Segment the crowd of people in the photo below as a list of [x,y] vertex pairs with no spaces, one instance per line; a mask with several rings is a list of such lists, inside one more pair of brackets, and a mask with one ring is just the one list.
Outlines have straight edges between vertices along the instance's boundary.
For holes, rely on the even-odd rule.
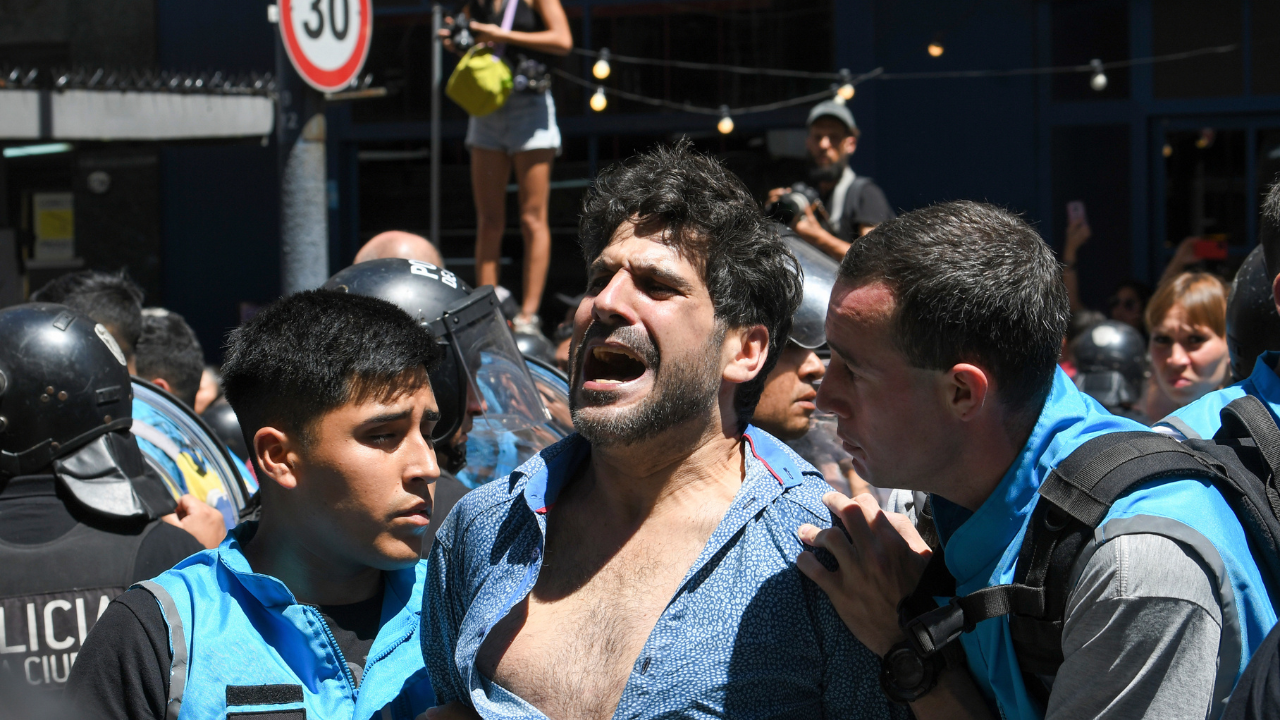
[[[894,215],[878,186],[847,168],[859,134],[843,105],[823,102],[808,117],[814,196],[781,224],[763,208],[787,202],[783,188],[760,203],[720,162],[678,142],[604,170],[584,197],[578,232],[589,281],[550,341],[537,333],[536,306],[501,293],[487,274],[474,289],[449,270],[429,240],[398,231],[379,234],[322,287],[278,299],[228,335],[223,364],[206,368],[201,344],[180,314],[152,306],[123,272],[82,271],[55,280],[0,316],[0,686],[25,716],[423,718],[791,717],[924,718],[1263,718],[1280,714],[1280,635],[1275,634],[1280,576],[1280,354],[1280,183],[1263,201],[1259,246],[1233,283],[1178,260],[1152,294],[1135,282],[1119,287],[1106,317],[1080,303],[1074,259],[1090,228],[1073,221],[1062,263],[1026,221],[994,205],[957,200]],[[528,34],[552,43],[560,20]]]

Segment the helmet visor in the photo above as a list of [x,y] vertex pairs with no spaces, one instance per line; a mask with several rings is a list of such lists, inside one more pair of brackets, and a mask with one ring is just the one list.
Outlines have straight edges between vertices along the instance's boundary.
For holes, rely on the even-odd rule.
[[492,287],[482,287],[446,311],[443,319],[451,344],[465,369],[472,393],[481,406],[480,412],[474,416],[472,432],[514,432],[540,425],[551,419],[498,305],[498,300]]
[[806,242],[788,234],[783,234],[784,240],[799,262],[803,272],[803,297],[800,306],[793,316],[789,339],[805,349],[816,349],[826,343],[825,326],[828,305],[839,267],[833,260]]

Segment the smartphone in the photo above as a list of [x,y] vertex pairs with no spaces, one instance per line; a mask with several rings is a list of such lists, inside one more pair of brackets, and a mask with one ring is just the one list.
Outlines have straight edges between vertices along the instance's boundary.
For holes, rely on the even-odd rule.
[[1067,217],[1069,225],[1087,224],[1087,219],[1084,201],[1075,200],[1067,203]]
[[1197,259],[1204,260],[1227,260],[1228,254],[1225,235],[1211,235],[1197,240],[1194,244],[1194,255]]

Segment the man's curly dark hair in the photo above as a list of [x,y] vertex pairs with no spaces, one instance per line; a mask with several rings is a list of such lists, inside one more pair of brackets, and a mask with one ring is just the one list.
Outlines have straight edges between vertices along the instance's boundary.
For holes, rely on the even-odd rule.
[[579,240],[586,263],[591,264],[611,242],[619,227],[628,222],[640,225],[657,224],[665,229],[664,240],[701,266],[717,320],[732,329],[763,325],[769,333],[768,355],[762,371],[752,380],[741,385],[734,396],[740,432],[748,425],[766,381],[785,344],[792,317],[802,298],[802,272],[798,263],[740,179],[713,158],[696,152],[686,139],[671,147],[659,147],[602,171],[585,197],[579,227]]

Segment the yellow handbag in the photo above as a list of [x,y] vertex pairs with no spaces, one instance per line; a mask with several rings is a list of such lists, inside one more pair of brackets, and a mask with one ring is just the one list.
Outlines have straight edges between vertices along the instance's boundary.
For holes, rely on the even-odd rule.
[[457,103],[471,116],[480,117],[490,114],[503,106],[513,90],[513,79],[509,66],[499,57],[494,55],[489,48],[478,44],[466,52],[453,71],[446,86],[446,95]]

